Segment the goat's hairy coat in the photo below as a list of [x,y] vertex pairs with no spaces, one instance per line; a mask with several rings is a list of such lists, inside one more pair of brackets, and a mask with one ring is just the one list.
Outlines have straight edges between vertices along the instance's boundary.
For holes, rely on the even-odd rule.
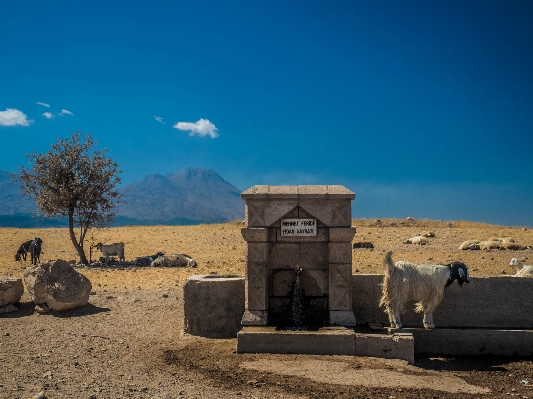
[[[427,264],[419,265],[404,261],[392,262],[392,252],[388,252],[385,256],[384,261],[385,270],[382,288],[382,296],[378,305],[386,308],[392,328],[401,328],[400,314],[404,309],[406,303],[412,300],[417,300],[415,312],[424,312],[424,318],[423,323],[426,328],[435,328],[432,312],[442,300],[445,288],[451,284],[457,277],[460,283],[469,282],[467,266],[459,262],[455,262],[450,265],[433,265]],[[455,272],[459,268],[463,268],[461,272],[464,279],[459,278]]]
[[[434,309],[441,301],[443,297],[445,286],[449,276],[449,269],[447,266],[433,265],[418,265],[404,261],[399,261],[391,266],[388,262],[382,287],[382,295],[379,306],[390,306],[404,312],[405,304],[412,300],[417,300],[415,310],[418,314],[426,309]],[[432,284],[427,284],[429,280]]]

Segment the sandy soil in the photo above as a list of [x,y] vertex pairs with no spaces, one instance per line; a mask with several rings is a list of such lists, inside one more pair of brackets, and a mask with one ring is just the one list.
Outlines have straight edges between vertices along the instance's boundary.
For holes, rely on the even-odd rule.
[[[22,298],[18,312],[0,315],[0,398],[29,398],[43,388],[49,398],[329,398],[455,398],[489,396],[512,396],[533,399],[533,360],[491,357],[457,358],[416,357],[414,367],[400,361],[359,357],[333,356],[236,354],[236,339],[207,339],[183,334],[183,284],[188,276],[195,274],[245,274],[245,244],[240,235],[241,222],[216,225],[133,227],[116,228],[95,232],[88,243],[125,241],[127,259],[162,251],[168,253],[188,253],[198,262],[198,267],[181,269],[80,267],[79,271],[91,280],[94,291],[87,306],[65,312],[45,314],[37,313],[27,293]],[[371,241],[375,250],[361,249],[353,251],[353,273],[381,273],[381,261],[384,251],[393,249],[395,259],[440,263],[461,259],[470,266],[472,276],[492,276],[515,273],[507,264],[513,256],[531,263],[533,250],[513,251],[461,251],[456,249],[463,240],[510,236],[523,245],[533,245],[532,229],[458,222],[415,221],[411,223],[383,219],[380,227],[371,220],[353,220],[358,229],[354,241]],[[26,263],[14,262],[13,256],[21,242],[36,236],[43,238],[44,259],[77,259],[65,229],[2,229],[0,233],[0,275],[22,276]],[[423,230],[432,230],[436,235],[427,246],[403,245],[403,240]],[[394,221],[397,227],[388,227]]]

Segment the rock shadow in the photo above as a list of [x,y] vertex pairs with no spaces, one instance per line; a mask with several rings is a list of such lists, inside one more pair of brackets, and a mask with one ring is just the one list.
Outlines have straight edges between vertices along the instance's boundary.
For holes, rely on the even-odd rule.
[[[39,313],[43,316],[52,316],[60,318],[67,318],[88,316],[111,311],[112,309],[96,306],[88,302],[85,306],[67,310],[59,311],[51,311]],[[18,307],[18,311],[0,314],[0,318],[19,318],[31,316],[37,312],[35,309],[36,305],[32,302],[20,302],[15,305]]]

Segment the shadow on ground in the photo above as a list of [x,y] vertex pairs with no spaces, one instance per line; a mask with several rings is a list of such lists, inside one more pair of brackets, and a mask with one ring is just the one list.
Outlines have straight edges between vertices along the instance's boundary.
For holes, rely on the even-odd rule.
[[[66,318],[79,317],[97,314],[110,311],[110,309],[96,306],[88,302],[85,306],[73,309],[61,311],[51,311],[39,313],[43,316],[53,316],[59,318]],[[32,316],[36,311],[34,302],[17,302],[18,311],[2,314],[0,317],[6,319],[10,318],[14,319]]]

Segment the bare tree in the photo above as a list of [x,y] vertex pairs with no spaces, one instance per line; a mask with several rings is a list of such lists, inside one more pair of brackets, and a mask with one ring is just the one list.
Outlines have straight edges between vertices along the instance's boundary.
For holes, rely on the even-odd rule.
[[[99,151],[94,149],[95,144],[89,133],[82,143],[80,132],[75,132],[70,139],[58,139],[50,151],[45,154],[25,154],[32,167],[27,169],[23,166],[19,167],[20,175],[13,179],[22,182],[23,195],[33,197],[40,211],[47,217],[68,217],[68,226],[71,240],[80,258],[80,263],[88,264],[84,249],[84,242],[87,232],[91,228],[108,227],[116,214],[115,205],[119,204],[122,196],[115,188],[120,182],[118,164],[106,157],[107,150]],[[75,227],[80,229],[76,237]]]

